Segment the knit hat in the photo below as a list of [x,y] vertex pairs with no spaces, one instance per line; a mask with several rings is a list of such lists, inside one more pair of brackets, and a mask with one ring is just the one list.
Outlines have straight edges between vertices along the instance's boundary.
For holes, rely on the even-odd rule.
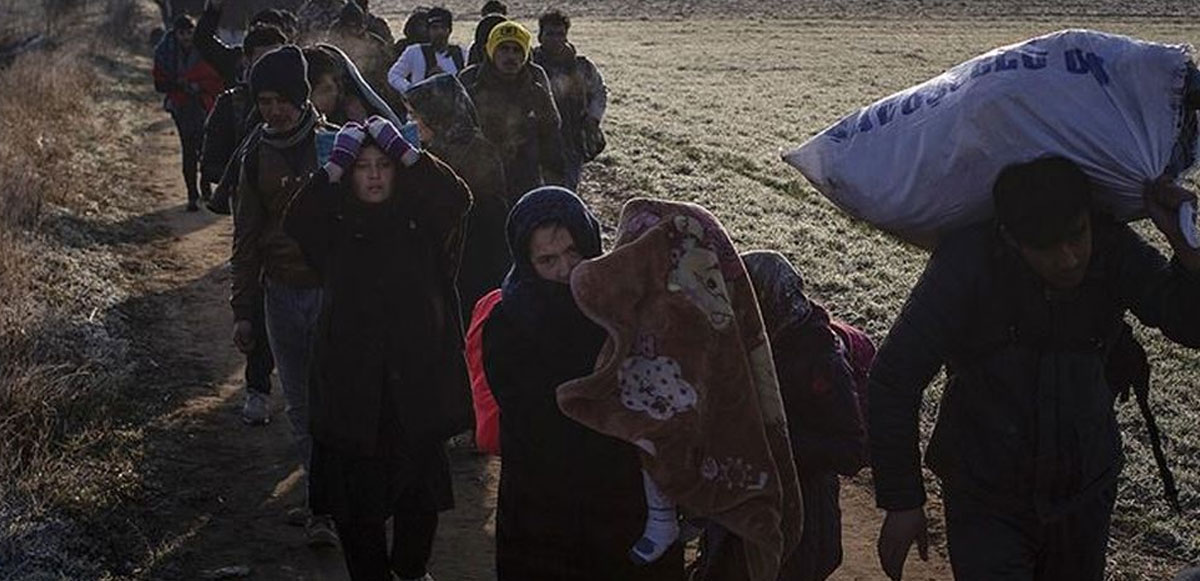
[[308,101],[311,89],[307,77],[307,62],[300,48],[294,45],[284,45],[265,54],[254,64],[250,76],[251,95],[255,98],[263,91],[275,91],[298,107],[302,107]]
[[493,28],[487,39],[486,50],[489,59],[494,58],[495,50],[502,44],[506,42],[513,42],[517,44],[523,49],[526,59],[528,59],[532,49],[533,36],[526,28],[519,23],[511,20],[500,23]]

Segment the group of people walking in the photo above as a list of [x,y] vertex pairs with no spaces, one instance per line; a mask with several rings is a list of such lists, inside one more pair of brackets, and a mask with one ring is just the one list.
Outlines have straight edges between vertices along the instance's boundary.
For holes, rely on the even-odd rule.
[[[622,212],[614,250],[603,250],[600,222],[577,193],[584,163],[603,150],[606,88],[597,68],[569,42],[570,18],[556,9],[540,15],[537,39],[498,2],[487,2],[470,48],[451,44],[454,15],[441,7],[416,11],[398,41],[364,0],[309,0],[295,13],[271,9],[253,16],[239,48],[217,37],[224,0],[209,0],[198,23],[181,15],[156,49],[154,79],[180,132],[189,206],[233,214],[232,295],[235,345],[247,355],[245,423],[266,424],[271,370],[277,370],[307,481],[303,518],[311,546],[340,544],[353,580],[426,579],[440,512],[454,507],[446,440],[476,427],[470,385],[480,385],[499,416],[497,450],[503,455],[496,515],[496,573],[501,580],[824,580],[842,563],[839,480],[871,464],[879,506],[887,511],[878,544],[886,574],[898,580],[911,545],[927,546],[918,420],[923,391],[943,367],[950,378],[926,461],[943,482],[952,566],[960,579],[1101,579],[1121,452],[1112,401],[1133,378],[1126,367],[1146,360],[1124,322],[1127,310],[1180,344],[1200,348],[1200,254],[1183,240],[1176,209],[1191,193],[1160,183],[1147,190],[1149,214],[1176,254],[1171,261],[1092,205],[1087,175],[1065,158],[1048,158],[1010,167],[995,182],[996,218],[941,244],[877,355],[869,339],[806,295],[803,277],[782,253],[739,253],[716,217],[692,204],[635,199]],[[699,536],[700,556],[685,566],[683,543]]]

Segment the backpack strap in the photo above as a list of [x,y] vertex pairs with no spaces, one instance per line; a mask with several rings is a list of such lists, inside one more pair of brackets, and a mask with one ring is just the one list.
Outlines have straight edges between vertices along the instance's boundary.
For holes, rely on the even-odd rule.
[[430,72],[439,68],[435,51],[431,43],[420,44],[425,64],[425,77],[427,78],[431,76]]
[[1130,326],[1122,318],[1114,327],[1107,338],[1106,353],[1106,377],[1117,394],[1118,399],[1123,402],[1128,400],[1129,391],[1133,392],[1140,414],[1145,422],[1159,476],[1163,483],[1165,498],[1176,513],[1181,514],[1178,491],[1175,479],[1166,459],[1162,444],[1161,434],[1155,417],[1149,403],[1150,367],[1145,349],[1133,334]]
[[[442,70],[437,60],[437,54],[432,44],[426,43],[421,45],[421,47],[425,63],[426,78],[432,76],[429,71],[438,70]],[[456,73],[462,71],[465,67],[464,53],[460,45],[448,45],[447,52],[456,67]]]

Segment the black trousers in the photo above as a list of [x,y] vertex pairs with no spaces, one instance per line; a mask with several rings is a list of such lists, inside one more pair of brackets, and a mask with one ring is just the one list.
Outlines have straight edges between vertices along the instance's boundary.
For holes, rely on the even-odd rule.
[[256,308],[251,320],[254,339],[254,347],[251,352],[246,354],[246,364],[244,376],[247,390],[269,395],[271,388],[270,377],[275,365],[274,359],[270,349],[266,328],[264,303],[260,293],[260,298],[254,301]]
[[944,498],[951,565],[956,581],[1103,581],[1109,530],[1116,490],[1115,485],[1063,518],[1052,522],[1041,522],[1031,510],[1025,513],[1004,511],[993,508],[964,493],[946,488]]
[[201,196],[201,186],[199,178],[199,163],[202,151],[204,115],[203,110],[196,107],[188,106],[182,107],[180,111],[172,112],[172,117],[174,121],[180,138],[182,151],[182,172],[187,190],[188,202],[195,204]]
[[438,514],[436,510],[411,507],[414,503],[402,499],[393,516],[393,536],[390,554],[387,545],[385,521],[363,522],[336,521],[337,530],[347,568],[353,581],[393,581],[392,573],[403,579],[418,579],[427,573],[427,565],[431,556],[438,523]]

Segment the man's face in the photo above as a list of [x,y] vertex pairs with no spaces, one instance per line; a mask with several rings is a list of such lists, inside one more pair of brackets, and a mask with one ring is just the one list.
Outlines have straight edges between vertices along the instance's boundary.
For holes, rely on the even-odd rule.
[[448,43],[451,32],[451,27],[443,23],[429,23],[428,28],[429,42],[436,46],[440,47],[444,46]]
[[511,76],[518,74],[524,66],[526,60],[525,53],[519,44],[512,42],[505,42],[496,47],[493,57],[493,62],[496,68],[501,74]]
[[540,227],[534,230],[530,240],[530,258],[536,272],[542,279],[565,284],[569,284],[570,274],[583,258],[577,249],[571,233],[560,225],[554,224]]
[[354,195],[360,200],[368,204],[380,203],[390,198],[392,194],[392,189],[395,179],[395,166],[393,161],[377,147],[372,144],[363,146],[351,171],[351,183]]
[[563,26],[559,25],[548,25],[539,30],[539,40],[543,48],[553,54],[560,54],[566,50],[568,39],[567,29]]
[[1023,259],[1044,281],[1050,287],[1057,290],[1068,290],[1078,287],[1083,281],[1092,256],[1093,240],[1090,214],[1085,212],[1071,222],[1064,238],[1045,247],[1039,247],[1020,243],[1016,244]]
[[327,116],[331,116],[335,113],[339,103],[341,94],[341,88],[337,80],[333,74],[326,74],[320,76],[316,81],[312,88],[310,99],[317,111]]
[[194,29],[190,28],[182,28],[176,30],[174,34],[179,45],[186,50],[190,50],[193,45]]
[[274,131],[287,131],[295,128],[299,121],[302,113],[301,109],[286,99],[276,91],[261,91],[256,98],[256,104],[261,115],[269,128]]

